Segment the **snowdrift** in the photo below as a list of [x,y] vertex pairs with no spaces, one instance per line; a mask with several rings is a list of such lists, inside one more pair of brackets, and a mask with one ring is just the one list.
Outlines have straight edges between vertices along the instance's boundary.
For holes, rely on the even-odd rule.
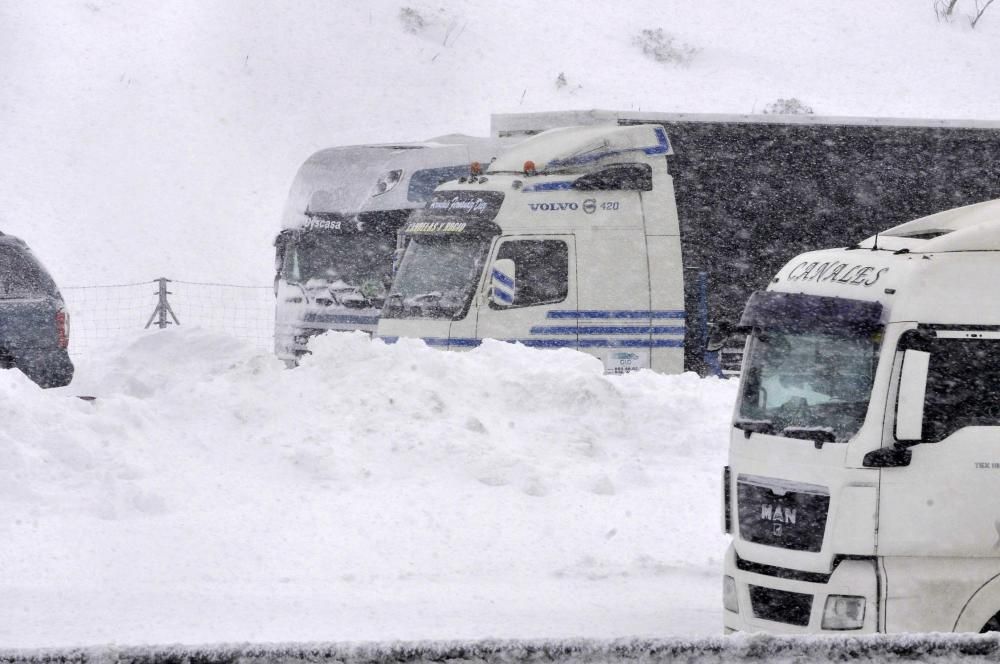
[[720,380],[643,373],[606,377],[598,360],[573,351],[540,351],[494,341],[468,353],[447,353],[407,340],[389,346],[359,334],[331,334],[315,339],[314,352],[295,370],[226,336],[189,328],[145,334],[106,348],[81,362],[71,387],[42,392],[17,372],[0,372],[0,555],[5,601],[0,607],[0,647],[172,642],[365,640],[438,638],[709,635],[721,629],[719,571],[725,544],[719,525],[719,482],[735,385]]

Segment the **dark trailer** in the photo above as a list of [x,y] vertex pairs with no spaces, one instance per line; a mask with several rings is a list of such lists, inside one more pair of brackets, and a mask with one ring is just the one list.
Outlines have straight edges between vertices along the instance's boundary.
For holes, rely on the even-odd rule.
[[[851,245],[899,223],[955,207],[1000,198],[1000,122],[938,120],[822,117],[809,115],[706,115],[601,111],[597,110],[493,115],[491,132],[498,137],[526,136],[552,127],[574,125],[660,123],[666,128],[675,154],[668,159],[675,186],[686,280],[688,325],[685,366],[698,367],[707,323],[737,322],[751,292],[764,289],[775,273],[792,257],[809,250]],[[700,303],[699,291],[707,291],[707,313]]]

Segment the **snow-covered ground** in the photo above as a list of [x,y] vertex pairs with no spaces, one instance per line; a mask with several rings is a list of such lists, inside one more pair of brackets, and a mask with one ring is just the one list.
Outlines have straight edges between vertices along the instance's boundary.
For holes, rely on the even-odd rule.
[[[322,336],[302,366],[289,372],[275,359],[215,333],[191,329],[151,332],[80,365],[77,378],[69,388],[42,392],[16,372],[0,372],[0,586],[0,647],[125,643],[522,637],[711,635],[721,630],[719,484],[734,384],[647,372],[620,377],[603,376],[600,361],[573,351],[541,351],[494,342],[468,353],[447,353],[408,340],[389,346],[358,333]],[[99,396],[92,402],[76,399],[75,394]]]

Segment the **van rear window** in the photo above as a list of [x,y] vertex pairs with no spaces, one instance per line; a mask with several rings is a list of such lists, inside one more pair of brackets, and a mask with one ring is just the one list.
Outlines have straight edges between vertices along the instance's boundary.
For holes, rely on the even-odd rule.
[[0,244],[0,299],[6,299],[54,295],[56,291],[54,283],[38,262],[29,254],[19,247]]
[[453,166],[420,170],[415,172],[410,180],[407,195],[408,200],[412,202],[424,202],[431,198],[436,187],[444,182],[451,181],[470,174],[470,164],[465,164]]

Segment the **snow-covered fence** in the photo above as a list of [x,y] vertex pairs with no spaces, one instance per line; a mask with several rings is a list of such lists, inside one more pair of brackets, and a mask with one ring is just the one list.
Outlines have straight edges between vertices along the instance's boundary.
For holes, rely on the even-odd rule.
[[223,664],[305,663],[314,664],[394,664],[443,663],[511,664],[515,662],[572,664],[657,663],[710,663],[761,662],[787,664],[826,662],[878,663],[887,662],[995,662],[1000,655],[1000,635],[957,635],[915,634],[886,636],[782,637],[761,635],[687,639],[627,639],[611,640],[400,642],[343,644],[286,644],[256,645],[107,647],[31,650],[0,650],[0,663],[7,664],[70,664],[173,664],[180,663]]
[[[262,350],[271,350],[273,343],[274,299],[272,286],[258,286],[176,280],[161,278],[152,281],[90,286],[68,286],[61,289],[70,313],[71,327],[70,353],[75,356],[83,356],[95,350],[99,345],[119,337],[131,335],[144,328],[178,324],[222,331],[253,344]],[[173,315],[162,310],[166,304]]]

